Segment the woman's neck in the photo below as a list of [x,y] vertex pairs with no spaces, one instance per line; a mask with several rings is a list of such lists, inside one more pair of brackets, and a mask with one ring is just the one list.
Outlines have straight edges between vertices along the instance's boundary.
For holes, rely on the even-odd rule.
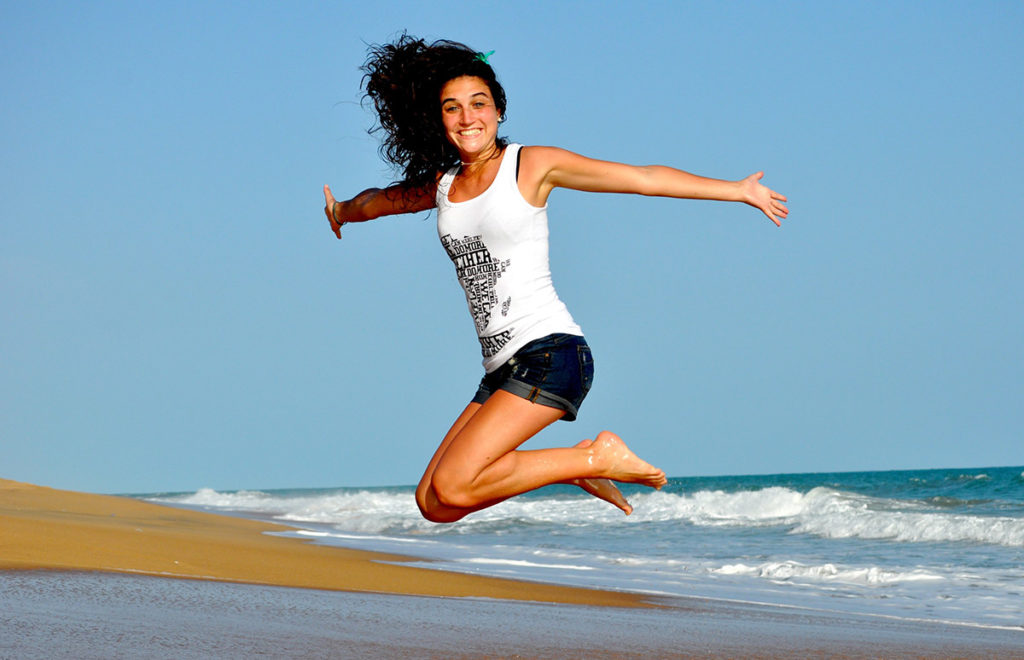
[[490,147],[475,154],[460,153],[460,159],[463,172],[477,171],[484,167],[488,162],[499,158],[503,152],[503,148],[499,147],[495,142]]
[[448,199],[453,202],[464,202],[475,198],[486,191],[496,178],[502,159],[504,149],[497,149],[494,153],[484,158],[478,158],[469,162],[463,161],[461,169],[457,173],[448,192]]

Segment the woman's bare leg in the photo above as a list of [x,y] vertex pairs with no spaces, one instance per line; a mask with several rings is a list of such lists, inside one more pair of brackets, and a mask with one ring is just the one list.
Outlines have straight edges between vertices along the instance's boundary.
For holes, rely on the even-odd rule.
[[[434,488],[434,473],[455,437],[459,435],[472,418],[482,409],[482,404],[470,403],[459,416],[442,441],[427,467],[417,487],[416,500],[423,517],[433,522],[454,522],[473,512],[488,508],[512,496],[506,495],[480,502],[470,506],[453,506],[440,500]],[[564,416],[564,411],[521,400],[534,408],[540,408],[545,414],[550,413],[553,422]],[[524,442],[552,422],[549,421],[521,441]]]
[[454,437],[458,434],[473,415],[481,408],[481,404],[471,402],[458,417],[444,438],[428,464],[416,490],[416,501],[422,515],[433,523],[454,522],[477,509],[469,509],[450,507],[445,506],[438,501],[432,487],[432,482],[434,471]]
[[[480,409],[481,405],[476,403],[470,403],[457,419],[441,443],[428,465],[418,485],[416,492],[416,500],[423,516],[434,522],[454,522],[471,513],[498,503],[494,501],[469,508],[448,507],[440,503],[433,492],[432,483],[434,471],[452,440],[462,429],[471,417]],[[621,493],[614,483],[607,479],[584,478],[566,480],[566,484],[578,486],[586,492],[615,506],[629,515],[632,511],[632,507]],[[582,448],[589,447],[594,441],[586,438],[575,446]]]
[[453,517],[457,519],[469,511],[454,517],[460,510],[478,510],[513,496],[545,485],[579,479],[608,479],[660,488],[666,481],[664,473],[636,456],[617,435],[606,431],[598,435],[594,442],[586,446],[525,451],[515,451],[521,444],[564,414],[561,410],[537,404],[504,391],[498,391],[476,410],[466,409],[443,441],[434,458],[417,491],[417,500],[429,519]]

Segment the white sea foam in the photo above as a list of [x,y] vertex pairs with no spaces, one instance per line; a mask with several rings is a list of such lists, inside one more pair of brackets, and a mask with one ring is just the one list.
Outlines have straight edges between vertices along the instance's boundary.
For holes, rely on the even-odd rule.
[[156,499],[185,505],[222,508],[243,511],[255,510],[260,511],[272,511],[279,507],[281,500],[259,491],[240,491],[228,493],[222,493],[209,488],[201,488],[193,494]]
[[875,498],[818,487],[805,494],[786,488],[771,487],[747,492],[703,491],[686,495],[658,492],[636,497],[637,518],[652,521],[678,520],[700,526],[757,526],[776,525],[789,526],[792,532],[835,538],[883,539],[904,542],[970,542],[1024,548],[1024,520],[1017,518],[969,515],[919,510],[921,504]]
[[642,501],[643,506],[637,506],[639,516],[648,521],[682,520],[699,525],[753,525],[757,526],[777,524],[797,517],[806,509],[806,497],[795,490],[778,487],[770,487],[758,490],[728,493],[721,491],[701,491],[687,495],[659,492],[637,496],[637,502]]
[[541,563],[524,560],[492,558],[477,557],[458,560],[463,563],[509,566],[532,568],[557,569],[563,570],[582,571],[591,571],[596,569],[591,566],[560,564],[553,564]]
[[806,581],[869,585],[873,586],[924,581],[940,581],[946,578],[925,570],[919,569],[906,572],[889,571],[876,567],[855,568],[851,567],[838,567],[834,564],[806,565],[791,561],[769,562],[754,566],[742,564],[730,564],[708,570],[713,574],[750,576],[780,581],[802,582]]
[[573,499],[570,507],[563,496],[513,499],[465,519],[459,526],[437,526],[422,519],[409,492],[350,490],[306,496],[282,496],[253,491],[222,493],[204,488],[193,494],[164,500],[179,504],[256,512],[284,521],[326,524],[343,531],[367,534],[410,533],[433,535],[460,535],[484,530],[499,534],[520,524],[543,524],[571,527],[598,525],[609,528],[638,523],[680,523],[711,527],[780,527],[794,534],[806,534],[833,539],[854,538],[915,543],[963,542],[1024,548],[1024,519],[923,510],[920,503],[874,498],[818,486],[805,493],[780,486],[739,492],[701,491],[688,494],[656,492],[632,496],[636,511],[629,519],[597,499]]
[[810,515],[805,517],[794,531],[815,534],[829,538],[853,538],[894,540],[904,542],[965,542],[1020,547],[1024,546],[1024,521],[1019,519],[936,513],[924,513],[893,511],[874,511],[849,507],[842,515],[820,516]]
[[367,533],[395,532],[428,529],[431,523],[423,520],[410,494],[379,491],[340,491],[308,496],[284,496],[254,491],[222,493],[204,487],[194,494],[161,499],[175,504],[249,512],[265,515],[281,521],[315,523],[333,525],[345,531]]

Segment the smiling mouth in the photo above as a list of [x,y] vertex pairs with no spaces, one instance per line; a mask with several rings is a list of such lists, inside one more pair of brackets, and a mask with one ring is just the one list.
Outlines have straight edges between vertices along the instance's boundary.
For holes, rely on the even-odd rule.
[[483,129],[476,128],[478,129],[471,129],[460,131],[459,132],[460,135],[466,137],[472,137],[481,134],[483,131]]

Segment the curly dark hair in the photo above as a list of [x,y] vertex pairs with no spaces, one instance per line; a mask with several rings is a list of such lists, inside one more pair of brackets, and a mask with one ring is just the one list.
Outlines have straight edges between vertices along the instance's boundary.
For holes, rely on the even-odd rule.
[[[393,43],[371,46],[367,60],[363,66],[365,97],[372,100],[378,116],[378,124],[370,129],[371,134],[382,130],[385,135],[380,150],[381,156],[402,172],[402,178],[398,183],[409,189],[434,184],[437,174],[460,163],[459,153],[446,137],[441,119],[440,92],[445,83],[460,76],[474,76],[485,80],[502,120],[506,115],[506,95],[492,68],[477,51],[463,44],[447,40],[439,40],[432,43],[404,34]],[[507,145],[506,138],[498,138],[497,144],[501,149]]]

